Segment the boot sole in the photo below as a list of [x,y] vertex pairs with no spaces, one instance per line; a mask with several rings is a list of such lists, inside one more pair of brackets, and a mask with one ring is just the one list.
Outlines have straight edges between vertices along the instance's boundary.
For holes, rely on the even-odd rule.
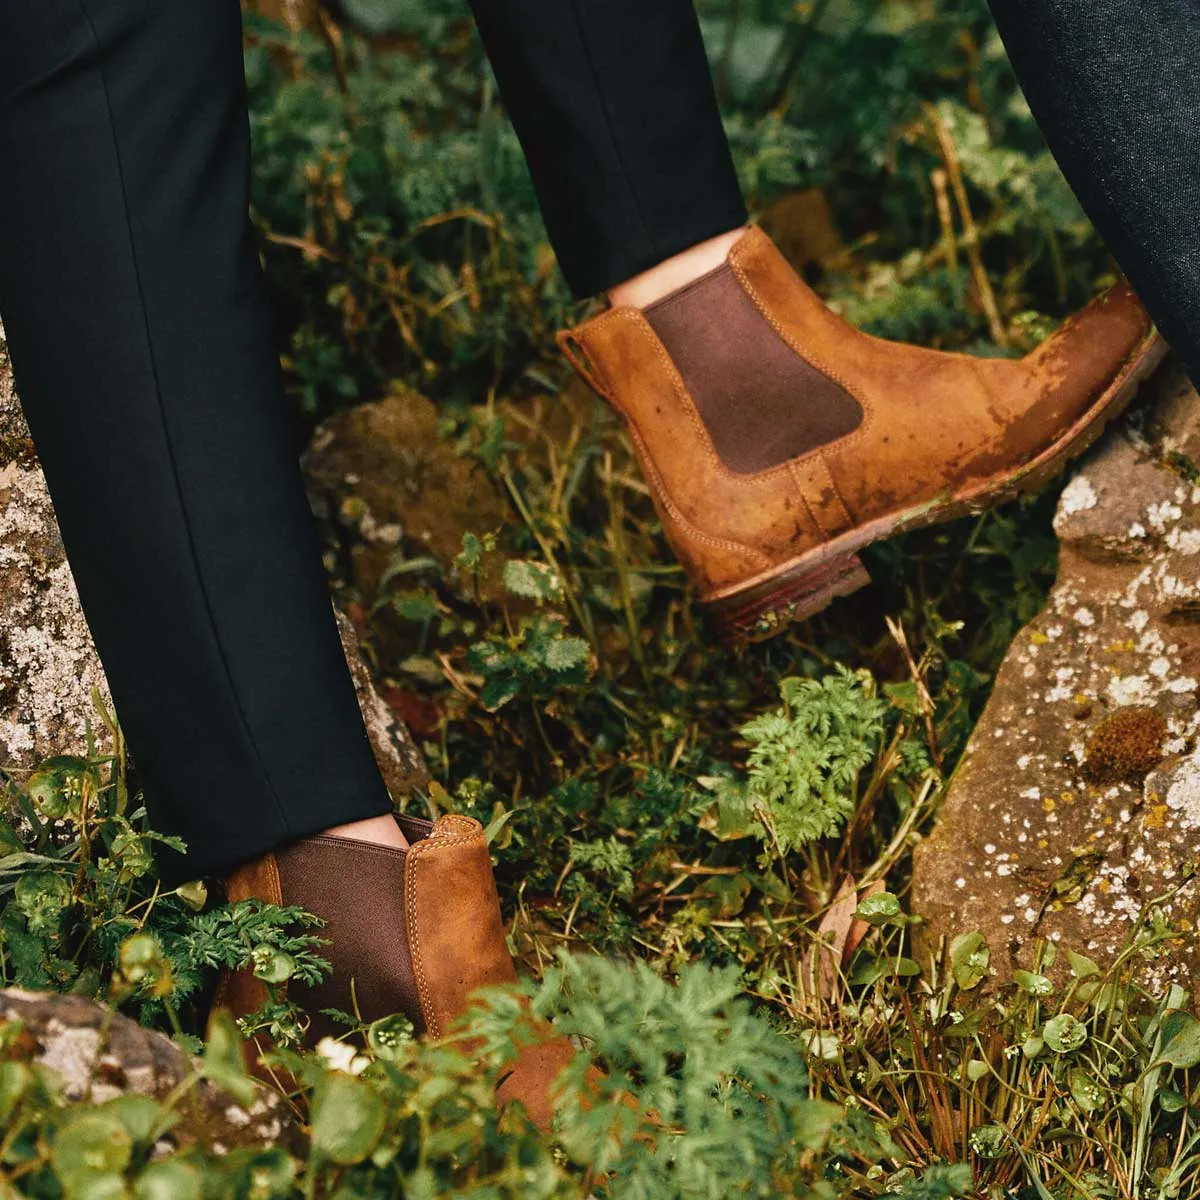
[[733,645],[770,639],[792,623],[804,621],[825,609],[835,600],[870,584],[870,577],[857,554],[862,548],[900,533],[979,513],[1022,494],[1040,489],[1070,462],[1090,448],[1112,421],[1126,410],[1143,381],[1159,366],[1168,349],[1161,337],[1152,331],[1093,406],[1053,444],[1021,468],[971,485],[959,493],[876,519],[728,591],[701,602],[722,641]]

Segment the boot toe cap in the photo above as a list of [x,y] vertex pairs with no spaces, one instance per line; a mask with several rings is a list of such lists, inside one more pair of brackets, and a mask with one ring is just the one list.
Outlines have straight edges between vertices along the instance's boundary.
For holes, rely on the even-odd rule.
[[1104,392],[1130,361],[1151,348],[1153,329],[1151,318],[1127,282],[1121,281],[1094,300],[1068,321],[1034,353],[1035,365],[1047,385],[1078,398],[1078,407],[1082,408]]

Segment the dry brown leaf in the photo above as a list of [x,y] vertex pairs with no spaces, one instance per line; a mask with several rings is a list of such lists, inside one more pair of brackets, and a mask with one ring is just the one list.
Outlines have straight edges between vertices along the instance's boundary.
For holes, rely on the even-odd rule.
[[[855,916],[853,920],[843,948],[842,967],[846,968],[849,964],[851,958],[868,931],[871,927],[869,923]],[[876,880],[867,886],[858,898],[856,907],[867,899],[886,890],[884,880]]]
[[806,952],[802,961],[802,977],[806,982],[815,976],[819,995],[827,1000],[836,993],[846,941],[851,931],[857,906],[857,886],[853,877],[846,877],[816,930],[814,943]]

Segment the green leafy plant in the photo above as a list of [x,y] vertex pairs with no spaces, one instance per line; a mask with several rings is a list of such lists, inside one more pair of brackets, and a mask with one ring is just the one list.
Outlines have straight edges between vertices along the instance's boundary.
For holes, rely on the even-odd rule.
[[[483,676],[484,682],[479,700],[491,712],[520,696],[533,700],[550,697],[555,691],[585,683],[592,667],[592,649],[585,640],[568,634],[566,619],[555,613],[539,611],[533,615],[521,617],[516,632],[506,637],[491,635],[470,647],[466,662]],[[503,569],[503,584],[511,595],[535,601],[540,609],[543,603],[563,599],[562,580],[553,569],[534,561],[508,560]]]
[[819,679],[785,678],[780,684],[783,706],[744,725],[740,731],[750,744],[747,781],[743,786],[726,788],[721,798],[724,828],[741,827],[773,845],[784,854],[839,832],[856,808],[858,774],[874,760],[889,706],[875,696],[873,680],[844,670]]

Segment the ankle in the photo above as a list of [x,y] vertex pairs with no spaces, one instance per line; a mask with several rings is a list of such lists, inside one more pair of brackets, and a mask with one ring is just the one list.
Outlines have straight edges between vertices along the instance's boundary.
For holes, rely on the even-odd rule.
[[395,819],[389,815],[376,817],[331,827],[323,831],[323,836],[362,841],[401,850],[409,849],[409,843]]
[[614,306],[646,307],[693,282],[721,265],[735,244],[745,233],[744,226],[704,241],[609,289],[607,296]]

